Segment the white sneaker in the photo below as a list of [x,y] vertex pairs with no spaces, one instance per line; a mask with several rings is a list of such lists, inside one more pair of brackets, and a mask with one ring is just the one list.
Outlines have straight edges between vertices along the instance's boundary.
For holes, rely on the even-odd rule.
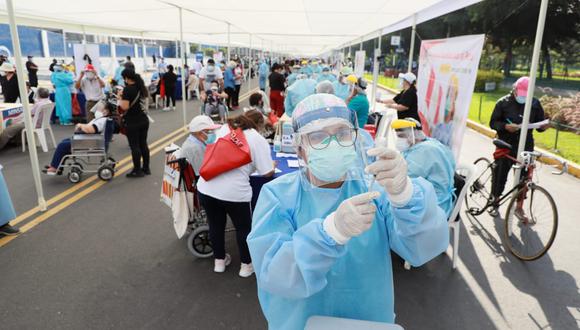
[[249,264],[241,263],[239,274],[240,277],[246,278],[250,276],[254,273],[254,269],[252,264],[251,263]]
[[176,110],[176,107],[174,106],[172,106],[171,110],[174,111]]
[[163,111],[170,111],[170,108],[168,107],[166,107],[161,110]]
[[214,262],[214,272],[221,273],[223,273],[228,265],[231,263],[231,257],[229,254],[225,254],[225,259],[215,259]]

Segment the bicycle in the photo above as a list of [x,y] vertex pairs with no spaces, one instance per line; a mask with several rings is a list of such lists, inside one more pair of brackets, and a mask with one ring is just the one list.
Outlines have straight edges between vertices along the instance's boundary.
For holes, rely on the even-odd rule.
[[[536,151],[523,151],[521,163],[507,152],[500,155],[498,159],[507,158],[514,162],[513,168],[525,170],[525,174],[521,176],[517,185],[496,199],[491,196],[492,174],[497,164],[484,157],[477,159],[474,163],[477,169],[474,180],[465,197],[467,213],[473,216],[478,216],[487,211],[498,208],[509,200],[504,227],[507,247],[514,256],[523,261],[531,261],[540,258],[547,252],[554,242],[558,225],[558,210],[553,198],[546,189],[540,186],[533,180],[534,171],[536,167],[536,160],[540,157],[546,157],[554,159],[561,163],[562,171],[551,173],[555,175],[561,175],[567,171],[567,163]],[[495,138],[493,142],[498,148],[511,150],[512,146],[504,141]]]

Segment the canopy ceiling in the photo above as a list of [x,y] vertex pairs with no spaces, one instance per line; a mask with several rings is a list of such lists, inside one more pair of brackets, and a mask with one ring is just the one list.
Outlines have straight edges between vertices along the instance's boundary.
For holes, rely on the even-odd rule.
[[[251,33],[251,47],[296,55],[315,56],[349,44],[376,37],[379,30],[386,31],[391,27],[404,28],[411,25],[414,13],[418,23],[469,5],[481,0],[367,0],[359,2],[340,0],[283,1],[277,0],[223,0],[214,2],[197,0],[137,0],[131,1],[109,0],[13,0],[18,24],[51,28],[60,28],[69,31],[120,36],[131,36],[174,40],[179,39],[179,16],[177,6],[183,8],[184,41],[216,45],[228,45],[228,23],[230,27],[230,41],[232,46],[249,47]],[[7,22],[6,0],[0,0],[0,22]]]

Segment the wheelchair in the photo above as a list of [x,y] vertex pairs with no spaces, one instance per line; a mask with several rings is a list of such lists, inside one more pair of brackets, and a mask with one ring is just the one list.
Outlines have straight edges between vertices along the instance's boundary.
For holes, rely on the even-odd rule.
[[58,174],[67,173],[67,177],[70,182],[74,184],[79,183],[85,173],[96,173],[101,180],[106,181],[112,180],[115,174],[115,167],[117,162],[112,158],[108,152],[108,147],[113,135],[115,126],[113,118],[108,118],[105,127],[104,134],[74,134],[71,139],[71,154],[64,156],[57,169]]
[[209,99],[208,97],[201,107],[201,113],[210,117],[215,123],[220,124],[226,124],[228,117],[228,112],[229,110],[226,104],[220,99],[216,101],[208,101]]

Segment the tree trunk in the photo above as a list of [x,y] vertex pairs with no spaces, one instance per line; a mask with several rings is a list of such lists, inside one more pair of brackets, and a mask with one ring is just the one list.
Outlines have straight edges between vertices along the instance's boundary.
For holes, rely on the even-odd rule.
[[513,54],[512,53],[512,44],[510,40],[510,42],[508,42],[505,52],[506,51],[504,59],[503,67],[504,75],[506,78],[511,76],[511,67]]
[[543,53],[544,61],[543,61],[546,67],[546,77],[548,80],[552,80],[552,74],[551,57],[550,55],[548,46],[545,46],[543,49]]
[[540,59],[539,68],[539,74],[538,79],[542,79],[543,78],[544,68],[544,59],[542,58]]

